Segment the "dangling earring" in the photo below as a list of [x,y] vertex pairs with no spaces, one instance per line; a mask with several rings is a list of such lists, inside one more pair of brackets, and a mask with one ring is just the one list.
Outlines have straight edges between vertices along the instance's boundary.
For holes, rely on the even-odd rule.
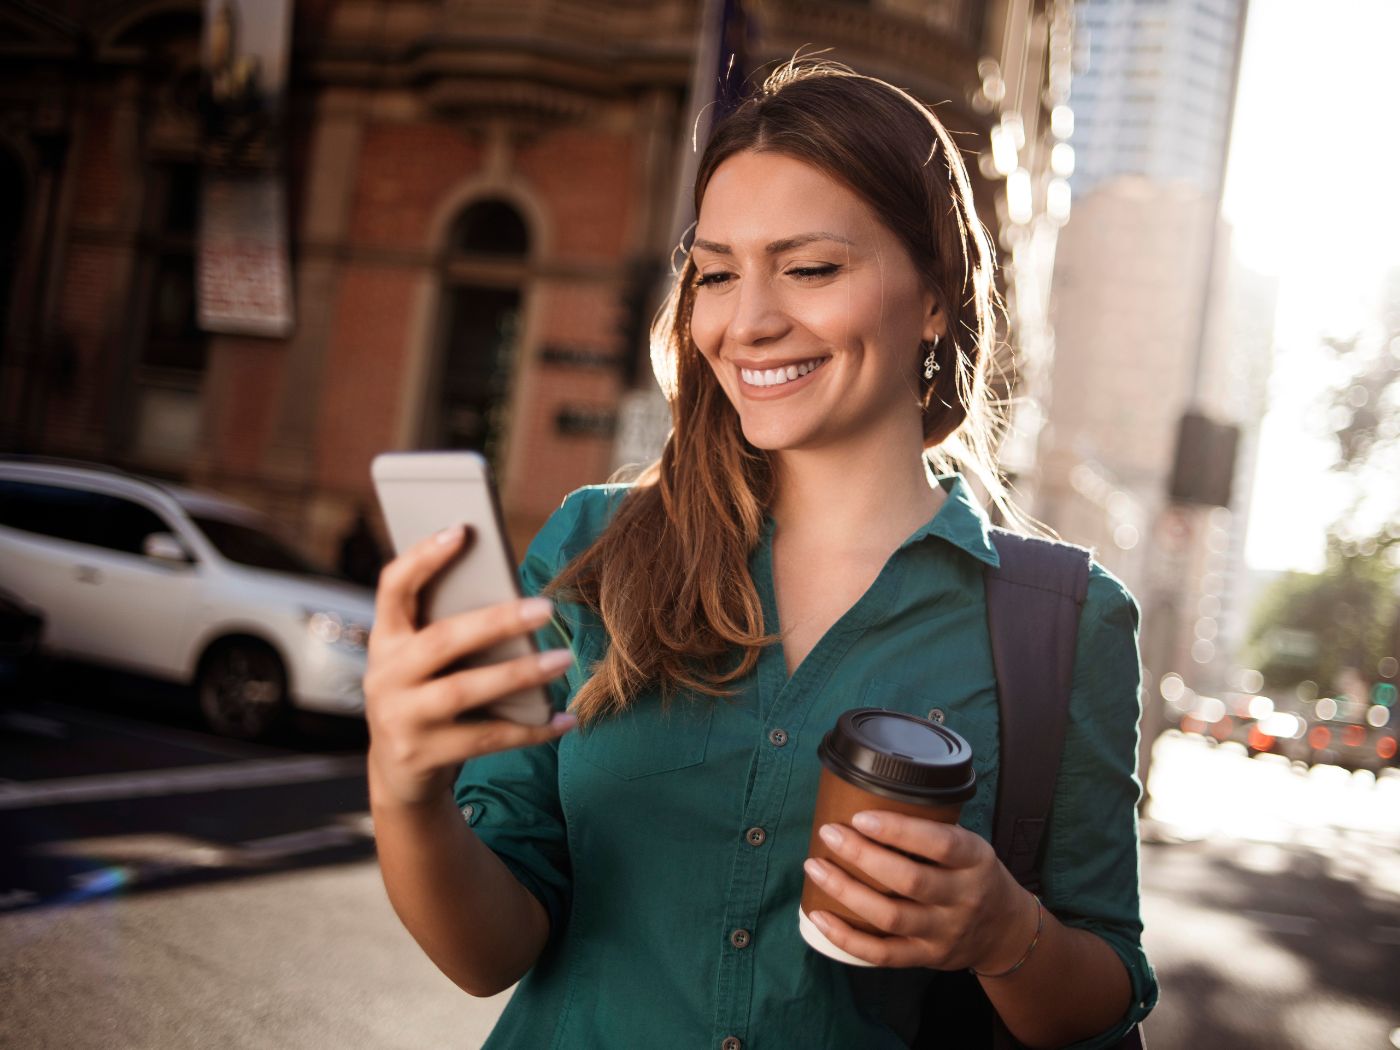
[[940,337],[936,336],[931,340],[920,343],[921,348],[929,348],[923,363],[923,375],[926,380],[932,380],[937,372],[941,371],[941,367],[936,359],[936,351]]

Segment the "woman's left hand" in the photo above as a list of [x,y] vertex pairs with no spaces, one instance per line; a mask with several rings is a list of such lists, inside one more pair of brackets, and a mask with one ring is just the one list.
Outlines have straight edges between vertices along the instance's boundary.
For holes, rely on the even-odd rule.
[[1035,935],[1038,917],[1035,899],[1015,881],[984,839],[958,826],[884,811],[856,813],[850,825],[828,824],[820,832],[834,854],[900,896],[889,896],[861,883],[835,865],[810,857],[806,862],[807,872],[827,893],[888,936],[873,935],[858,930],[830,912],[819,911],[809,916],[836,946],[879,967],[927,967],[942,970],[972,968],[997,974],[1015,964]]

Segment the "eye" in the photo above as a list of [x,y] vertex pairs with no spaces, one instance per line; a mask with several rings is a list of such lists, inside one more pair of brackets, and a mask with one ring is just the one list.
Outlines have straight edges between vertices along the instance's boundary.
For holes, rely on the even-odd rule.
[[693,286],[697,288],[710,287],[718,286],[728,282],[733,275],[726,272],[711,272],[711,273],[700,275],[695,278]]
[[827,264],[813,267],[800,267],[787,271],[787,274],[802,280],[812,280],[833,275],[842,268],[836,264]]

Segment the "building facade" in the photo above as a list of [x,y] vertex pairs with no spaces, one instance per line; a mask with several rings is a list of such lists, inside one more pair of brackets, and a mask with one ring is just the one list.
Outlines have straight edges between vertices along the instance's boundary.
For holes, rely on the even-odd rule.
[[1122,175],[1141,175],[1158,184],[1185,183],[1209,192],[1218,185],[1224,166],[1230,104],[1235,74],[1245,0],[1081,0],[1076,6],[1077,50],[1081,65],[1074,79],[1075,142],[1078,162],[1071,183],[1077,196],[1087,195],[1096,184]]
[[[0,449],[93,460],[223,491],[269,511],[326,557],[360,505],[372,506],[368,462],[382,449],[478,447],[497,465],[509,527],[518,549],[570,489],[608,476],[625,395],[652,386],[644,347],[635,343],[638,282],[671,257],[673,212],[689,129],[694,56],[714,0],[305,0],[294,5],[286,102],[285,180],[295,325],[287,337],[220,334],[200,329],[194,266],[199,252],[201,187],[207,175],[199,108],[205,6],[196,0],[72,0],[44,5],[20,1],[0,8],[0,184],[5,185],[4,351],[0,355]],[[1045,223],[1053,106],[1068,88],[1068,4],[1035,0],[843,3],[751,0],[747,38],[750,68],[828,46],[830,57],[899,83],[931,102],[968,152],[982,214],[1012,262],[1031,245],[1043,283],[1056,226]],[[999,125],[1015,125],[1012,199],[1006,174],[979,157]],[[1046,296],[1018,295],[1014,271],[1007,293],[1034,346]]]
[[[1143,609],[1142,648],[1146,674],[1144,737],[1150,742],[1161,725],[1161,698],[1156,689],[1165,674],[1179,674],[1192,689],[1217,693],[1232,688],[1233,656],[1242,631],[1243,547],[1257,438],[1271,354],[1272,292],[1231,263],[1229,230],[1219,217],[1220,197],[1246,0],[1081,1],[1076,5],[1077,63],[1071,104],[1075,120],[1075,212],[1058,241],[1052,310],[1055,338],[1035,506],[1040,516],[1068,538],[1091,545],[1137,596]],[[1240,429],[1229,506],[1182,502],[1172,492],[1180,420],[1189,410]]]

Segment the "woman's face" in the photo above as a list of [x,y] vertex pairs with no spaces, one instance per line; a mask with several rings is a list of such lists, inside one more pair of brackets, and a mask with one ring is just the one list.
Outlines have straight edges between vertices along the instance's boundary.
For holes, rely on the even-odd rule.
[[919,427],[920,342],[945,333],[945,319],[900,242],[853,191],[805,162],[777,153],[741,152],[722,162],[711,178],[702,201],[692,255],[698,273],[690,333],[738,413],[745,436],[756,447],[774,451],[823,448],[901,427]]

